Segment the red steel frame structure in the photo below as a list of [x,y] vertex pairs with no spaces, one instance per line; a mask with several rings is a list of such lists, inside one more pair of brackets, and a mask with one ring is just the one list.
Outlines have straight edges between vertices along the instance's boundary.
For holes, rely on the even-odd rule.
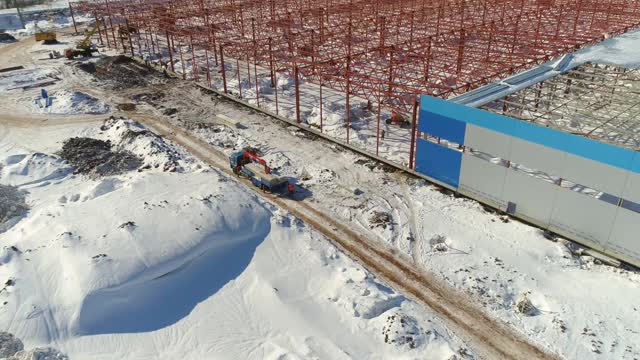
[[[69,3],[72,12],[90,14],[100,21],[99,38],[109,46],[134,55],[143,55],[143,47],[155,53],[167,53],[172,71],[176,59],[188,58],[194,70],[200,68],[207,71],[193,71],[192,79],[211,82],[211,72],[230,61],[247,63],[249,77],[258,75],[257,67],[268,69],[273,86],[275,73],[286,72],[294,79],[296,90],[296,121],[301,122],[298,84],[300,80],[319,85],[322,100],[322,87],[345,94],[347,110],[352,96],[366,99],[378,105],[378,124],[381,107],[408,114],[413,119],[408,167],[412,168],[419,94],[449,98],[581,47],[627,31],[640,25],[640,1],[636,0],[202,0],[188,1],[164,0],[93,0]],[[124,26],[140,30],[124,37],[119,30]],[[346,111],[347,144],[349,142],[350,112]],[[192,54],[183,54],[181,45],[188,45]],[[225,91],[227,87],[226,71],[222,71]],[[197,76],[205,72],[206,79]]]

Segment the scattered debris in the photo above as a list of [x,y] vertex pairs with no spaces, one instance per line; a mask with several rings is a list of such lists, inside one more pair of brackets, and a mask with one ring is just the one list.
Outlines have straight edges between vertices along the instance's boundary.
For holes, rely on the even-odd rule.
[[392,224],[392,217],[390,213],[384,212],[374,211],[372,215],[369,220],[370,223],[372,228],[379,227],[385,229]]
[[372,170],[376,169],[381,170],[386,173],[394,173],[399,171],[399,170],[392,166],[388,165],[385,163],[377,161],[372,159],[365,158],[361,158],[357,160],[356,159],[355,164],[362,165]]
[[447,243],[447,237],[444,235],[440,234],[436,234],[429,240],[430,246],[431,244],[432,251],[439,252],[444,252],[448,251],[449,247]]
[[[393,344],[401,347],[405,346],[411,349],[414,349],[423,344],[426,340],[425,333],[420,327],[415,319],[407,315],[396,313],[388,316],[385,324],[382,329],[385,343],[389,344]],[[431,335],[433,339],[438,336],[438,334],[427,330],[426,335]]]
[[137,226],[134,221],[129,221],[120,225],[119,228],[123,229],[125,228],[130,229],[128,228],[133,228]]
[[518,312],[527,316],[536,316],[541,312],[537,308],[531,301],[528,296],[530,292],[524,292],[515,303],[515,310]]
[[116,175],[137,169],[142,165],[142,159],[127,151],[119,151],[115,152],[111,150],[112,146],[110,142],[91,138],[84,138],[74,137],[65,141],[59,155],[75,167],[75,173],[85,174],[93,176],[103,176]]
[[556,242],[558,241],[558,239],[556,235],[552,232],[548,230],[544,230],[543,233],[544,238],[545,238],[551,241]]

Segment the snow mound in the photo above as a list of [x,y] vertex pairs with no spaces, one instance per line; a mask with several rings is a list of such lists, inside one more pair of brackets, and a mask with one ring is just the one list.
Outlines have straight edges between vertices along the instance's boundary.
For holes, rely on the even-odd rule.
[[385,343],[400,349],[418,351],[422,350],[427,354],[429,359],[473,359],[473,355],[462,349],[455,351],[443,335],[435,328],[431,322],[421,325],[416,319],[399,309],[393,309],[377,320],[383,320],[381,328],[381,334]]
[[52,105],[49,107],[38,107],[39,112],[57,114],[104,114],[110,112],[110,106],[102,101],[87,94],[76,91],[72,92],[64,90],[60,90],[51,95],[52,99]]
[[0,358],[6,358],[11,356],[22,350],[23,350],[24,346],[21,340],[17,338],[12,334],[7,332],[2,331],[0,334]]
[[71,173],[71,168],[59,157],[47,154],[39,153],[32,153],[30,154],[19,154],[10,156],[0,162],[0,183],[8,184],[16,186],[22,186],[43,183],[61,179]]

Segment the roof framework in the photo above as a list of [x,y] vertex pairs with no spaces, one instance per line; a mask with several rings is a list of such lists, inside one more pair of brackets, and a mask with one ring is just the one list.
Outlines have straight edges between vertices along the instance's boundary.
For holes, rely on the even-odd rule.
[[[186,61],[195,70],[187,75],[195,81],[211,80],[212,74],[221,73],[227,91],[227,71],[224,62],[237,64],[237,77],[240,84],[240,64],[246,64],[250,84],[252,69],[255,78],[259,77],[258,68],[270,74],[272,87],[279,72],[289,75],[296,83],[296,121],[301,122],[298,81],[319,86],[322,105],[322,87],[344,96],[346,108],[350,109],[350,98],[355,96],[377,104],[376,156],[380,140],[380,112],[384,110],[413,115],[412,128],[408,134],[408,165],[412,168],[416,131],[417,95],[426,94],[447,99],[579,48],[640,26],[640,1],[636,0],[200,0],[188,1],[166,0],[93,0],[70,3],[72,11],[92,14],[101,24],[98,35],[107,45],[127,52],[143,54],[143,47],[153,54],[168,55],[171,69],[178,58],[183,67]],[[350,141],[350,111],[346,111],[346,144]],[[122,32],[123,27],[136,30],[129,36],[129,31]],[[260,106],[260,95],[255,98]]]
[[555,77],[492,102],[483,107],[488,110],[565,131],[636,150],[640,150],[640,69],[630,69],[622,67],[589,63],[576,68],[565,74]]
[[163,37],[168,34],[175,41],[205,48],[217,54],[222,44],[227,56],[253,61],[266,67],[273,61],[277,69],[291,71],[297,66],[300,76],[310,81],[366,98],[377,100],[381,95],[387,105],[401,107],[412,104],[416,94],[427,94],[444,98],[456,95],[582,46],[625,31],[640,24],[640,2],[633,0],[340,0],[199,0],[186,2],[167,0],[103,0],[105,1],[72,3],[76,11],[84,11],[107,19],[107,33],[118,43],[110,28],[117,25],[113,19],[125,19],[129,25],[146,29]]

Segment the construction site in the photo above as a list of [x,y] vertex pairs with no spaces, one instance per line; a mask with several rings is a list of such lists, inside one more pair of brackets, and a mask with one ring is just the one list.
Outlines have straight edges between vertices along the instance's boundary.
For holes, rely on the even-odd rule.
[[640,280],[640,247],[635,239],[640,227],[640,6],[638,0],[315,0],[106,0],[58,2],[4,12],[22,26],[7,26],[0,41],[0,214],[0,279],[7,279],[0,296],[0,357],[47,356],[56,360],[95,357],[110,359],[175,358],[273,359],[294,358],[343,359],[635,359],[640,357],[640,314],[634,304]]

